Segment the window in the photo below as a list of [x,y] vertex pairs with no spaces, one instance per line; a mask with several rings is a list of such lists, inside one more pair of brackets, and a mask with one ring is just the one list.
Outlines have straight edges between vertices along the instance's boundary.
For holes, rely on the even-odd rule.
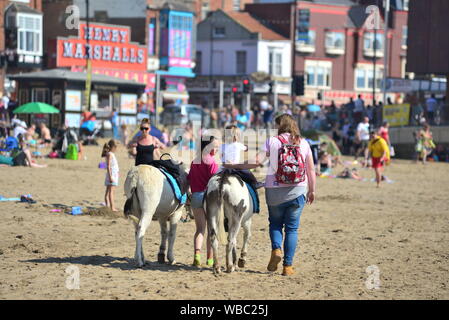
[[403,26],[402,29],[402,39],[401,44],[403,48],[407,47],[408,28],[408,26]]
[[35,88],[33,89],[32,90],[32,100],[33,102],[37,102],[50,103],[49,98],[49,89],[47,88]]
[[197,51],[196,54],[196,61],[194,71],[194,73],[199,74],[203,73],[202,72],[202,53],[201,51]]
[[331,88],[332,62],[328,61],[320,61],[306,60],[305,66],[306,80],[306,85],[310,87],[316,87]]
[[42,16],[38,15],[18,13],[17,16],[17,22],[18,48],[17,52],[20,54],[25,54],[42,55]]
[[345,45],[345,36],[343,32],[327,32],[326,35],[325,44],[326,48],[344,49]]
[[236,51],[236,73],[239,74],[246,74],[246,51]]
[[217,38],[224,37],[225,37],[225,27],[215,27],[214,29],[213,36]]
[[[372,90],[374,82],[373,75],[374,77],[373,70],[373,66],[369,65],[362,66],[358,66],[355,70],[355,89],[362,90]],[[383,75],[383,71],[380,67],[376,67],[376,90],[380,90],[381,82]]]
[[282,74],[282,53],[277,51],[274,49],[269,49],[269,74],[272,75],[277,76],[281,76]]
[[404,10],[408,11],[409,9],[409,0],[403,0],[403,10]]
[[368,32],[364,34],[364,49],[367,50],[374,50],[375,47],[376,49],[376,51],[383,50],[383,39],[384,35],[382,34],[377,33],[376,36],[376,41],[374,41],[374,33]]
[[282,53],[276,53],[275,56],[275,73],[273,74],[280,76],[282,75]]
[[240,5],[241,1],[239,0],[233,0],[233,11],[239,11],[240,9]]
[[19,89],[19,105],[21,105],[29,102],[28,95],[28,89]]
[[301,45],[312,46],[314,47],[315,45],[316,34],[315,30],[309,30],[308,32],[308,36],[307,40],[302,39],[298,38],[302,35],[298,34],[297,43]]

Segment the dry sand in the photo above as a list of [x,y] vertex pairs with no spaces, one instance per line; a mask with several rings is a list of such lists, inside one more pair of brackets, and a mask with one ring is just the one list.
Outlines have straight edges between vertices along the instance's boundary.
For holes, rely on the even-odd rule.
[[[106,210],[99,210],[103,201],[105,170],[98,169],[100,147],[86,147],[87,160],[41,160],[49,165],[47,169],[17,168],[0,168],[0,196],[13,197],[30,193],[37,200],[36,204],[0,202],[0,299],[347,299],[449,299],[449,209],[448,192],[449,164],[431,163],[425,166],[398,159],[387,169],[387,176],[395,181],[376,190],[374,183],[334,179],[317,179],[317,201],[303,211],[299,236],[299,245],[294,262],[297,273],[289,278],[266,271],[270,250],[266,204],[263,200],[261,214],[254,216],[247,268],[234,273],[214,276],[210,268],[192,268],[194,221],[179,224],[175,246],[176,266],[158,264],[156,257],[160,240],[158,223],[153,221],[148,230],[144,242],[147,263],[143,269],[135,268],[133,257],[135,245],[133,225],[119,214],[112,214]],[[127,170],[133,164],[121,146],[117,156],[121,170],[121,184],[116,193],[116,204],[120,209],[124,205],[123,184]],[[80,289],[72,290],[66,289],[66,268],[72,265],[78,267],[80,274]],[[74,216],[50,211],[55,208],[63,208],[81,205],[95,215]],[[368,266],[376,266],[380,273],[380,288],[367,289]],[[360,170],[364,177],[373,178],[373,170]]]

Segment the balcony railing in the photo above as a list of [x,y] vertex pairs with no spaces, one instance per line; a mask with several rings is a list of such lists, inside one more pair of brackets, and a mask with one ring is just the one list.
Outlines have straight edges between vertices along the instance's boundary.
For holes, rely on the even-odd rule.
[[345,48],[343,47],[334,47],[329,46],[327,47],[326,48],[326,53],[330,55],[343,55],[345,52]]
[[313,44],[300,43],[296,43],[296,51],[306,53],[311,53],[315,52],[315,45]]
[[374,50],[370,48],[371,49],[364,48],[363,52],[365,57],[372,57],[376,56],[378,58],[382,58],[384,56],[383,49],[378,49]]

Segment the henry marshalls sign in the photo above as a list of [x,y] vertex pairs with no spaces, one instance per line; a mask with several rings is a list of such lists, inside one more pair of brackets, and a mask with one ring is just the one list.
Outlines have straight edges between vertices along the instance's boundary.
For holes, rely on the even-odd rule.
[[[146,71],[147,67],[147,47],[130,42],[131,34],[130,27],[101,24],[97,23],[89,25],[89,31],[85,23],[80,23],[79,34],[78,38],[73,37],[65,38],[58,37],[57,42],[57,67],[85,66],[87,52],[90,52],[92,67],[97,68],[122,69],[140,71]],[[89,44],[85,41],[89,36]]]

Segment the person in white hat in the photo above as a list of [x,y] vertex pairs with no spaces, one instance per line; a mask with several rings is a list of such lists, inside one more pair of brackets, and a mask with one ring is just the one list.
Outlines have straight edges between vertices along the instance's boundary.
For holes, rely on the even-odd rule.
[[22,121],[21,120],[20,124],[16,122],[16,124],[13,133],[13,135],[17,140],[20,133],[23,137],[26,134],[27,130],[26,131],[27,126],[26,122]]

